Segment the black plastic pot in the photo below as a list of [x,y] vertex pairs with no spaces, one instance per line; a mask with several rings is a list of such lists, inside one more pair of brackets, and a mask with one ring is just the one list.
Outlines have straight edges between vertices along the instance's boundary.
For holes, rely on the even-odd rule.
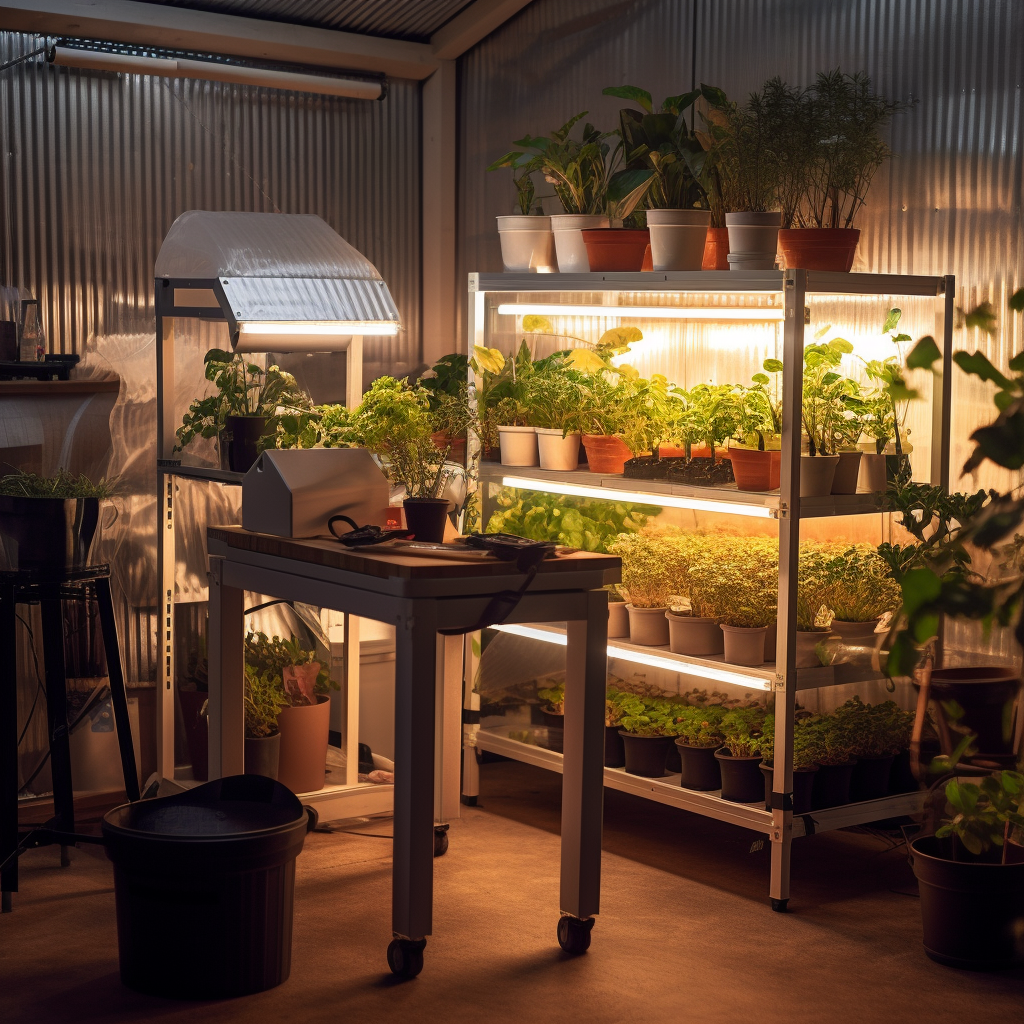
[[278,731],[267,737],[253,737],[245,736],[244,741],[244,769],[246,775],[259,775],[274,779],[278,778],[281,737]]
[[266,431],[267,416],[251,416],[229,415],[225,419],[225,428],[221,432],[219,438],[222,469],[244,473],[252,467],[259,457],[258,442]]
[[1024,915],[1024,864],[996,864],[952,861],[944,856],[949,853],[948,842],[926,835],[910,843],[912,865],[919,884],[925,951],[930,958],[944,965],[967,969],[984,970],[1007,968],[1024,961],[1024,946],[1016,934]]
[[718,763],[721,775],[721,795],[723,799],[735,802],[749,803],[762,800],[763,794],[763,778],[759,769],[760,755],[748,757],[733,757],[726,747],[722,747],[715,751],[714,755]]
[[[817,767],[794,769],[793,776],[793,814],[808,814],[812,809],[812,796]],[[764,778],[765,809],[771,810],[771,802],[774,770],[773,766],[762,762],[759,766]]]
[[555,714],[541,708],[540,713],[541,724],[550,729],[555,729],[564,730],[564,715]]
[[916,791],[920,788],[917,780],[913,774],[911,767],[910,750],[906,749],[895,756],[890,771],[888,793],[893,795]]
[[665,774],[666,757],[673,742],[672,737],[664,736],[645,737],[632,734],[624,730],[619,730],[624,746],[625,769],[628,773],[649,778],[662,778]]
[[618,726],[606,726],[605,731],[604,763],[605,767],[617,768],[625,766],[625,752],[623,740]]
[[448,508],[448,499],[420,497],[405,498],[404,507],[407,528],[412,532],[416,540],[434,543],[439,543],[443,541]]
[[673,774],[680,774],[682,770],[680,753],[674,741],[669,747],[666,757],[666,772]]
[[850,803],[850,790],[852,775],[856,762],[851,761],[845,764],[829,765],[820,765],[814,781],[812,808],[816,810]]
[[715,753],[718,747],[704,747],[687,745],[680,739],[676,739],[675,746],[681,761],[681,787],[699,791],[709,791],[721,789],[722,783],[718,762],[715,758]]
[[850,801],[857,802],[882,798],[888,795],[890,778],[894,756],[888,755],[879,757],[860,757],[856,763],[851,776],[850,791]]
[[91,564],[90,554],[99,521],[100,498],[65,499],[11,496],[0,496],[0,533],[8,567],[12,569],[31,569],[53,571],[83,568]]
[[931,699],[938,702],[955,701],[965,712],[959,723],[977,736],[976,747],[980,755],[1013,755],[1013,708],[1021,687],[1021,677],[1015,669],[989,666],[971,666],[956,668],[934,669],[931,674]]
[[122,805],[104,815],[102,829],[108,855],[113,864],[121,980],[128,987],[151,995],[183,999],[226,999],[265,990],[286,981],[290,971],[295,859],[301,851],[309,819],[299,800],[282,784],[261,776],[241,775],[217,780],[182,794]]

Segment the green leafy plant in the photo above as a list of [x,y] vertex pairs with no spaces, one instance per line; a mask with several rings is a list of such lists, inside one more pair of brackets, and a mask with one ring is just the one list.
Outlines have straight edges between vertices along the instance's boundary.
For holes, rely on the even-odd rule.
[[633,606],[639,608],[659,608],[668,606],[670,598],[681,587],[686,569],[684,552],[679,531],[646,529],[630,534],[622,534],[608,549],[611,554],[619,555],[622,560],[622,588]]
[[782,429],[782,406],[780,390],[777,384],[773,384],[771,377],[782,372],[783,364],[780,359],[768,358],[763,361],[763,371],[753,375],[751,385],[741,388],[739,394],[739,400],[734,404],[735,418],[734,436],[748,446],[761,451],[766,450],[767,438],[780,438]]
[[633,735],[650,737],[675,735],[678,727],[677,719],[682,710],[680,705],[662,698],[629,694],[624,696],[619,705],[621,712],[619,722],[622,728]]
[[245,735],[251,738],[265,738],[277,732],[277,723],[280,712],[289,703],[283,691],[281,676],[269,668],[261,670],[247,662],[244,667],[245,677],[243,695],[244,721]]
[[[1021,813],[1021,802],[1024,797],[1024,775],[1016,771],[1004,770],[985,777],[980,783],[966,782],[956,779],[950,780],[945,787],[945,795],[951,812],[934,834],[939,838],[955,838],[970,854],[981,856],[993,848],[1002,848],[1005,860],[1005,841],[1012,829],[1024,829],[1024,817]],[[958,859],[956,841],[953,845],[954,859]]]
[[826,558],[824,570],[827,574],[829,591],[826,601],[833,614],[833,618],[842,622],[869,622],[897,609],[900,599],[899,586],[888,565],[875,548],[866,544],[824,544],[821,549]]
[[0,477],[0,495],[6,496],[61,499],[90,498],[107,498],[113,493],[110,487],[104,480],[94,483],[83,474],[75,477],[62,468],[54,476],[42,477],[30,472],[20,471]]
[[763,91],[751,93],[745,104],[732,106],[724,124],[718,131],[721,143],[733,165],[733,173],[725,182],[725,202],[733,212],[766,212],[776,208],[788,155],[783,144],[792,121],[789,113],[792,106],[790,91],[779,79],[773,79]]
[[691,604],[704,615],[731,626],[753,628],[769,626],[775,621],[777,609],[778,549],[774,539],[757,537],[729,538],[717,537],[705,549],[697,551],[687,564],[687,582]]
[[755,705],[747,707],[735,708],[723,716],[720,725],[724,745],[733,757],[751,757],[762,753],[762,744],[766,739],[765,727],[767,712],[763,705]]
[[531,426],[561,430],[564,436],[570,433],[580,433],[586,424],[586,414],[583,404],[586,383],[584,373],[556,364],[540,371],[531,373],[526,382],[525,391],[526,418]]
[[721,729],[722,721],[727,713],[727,709],[719,705],[710,705],[700,706],[688,705],[679,708],[675,724],[675,734],[689,746],[702,747],[717,747],[722,745],[724,739]]
[[505,154],[485,169],[489,172],[507,168],[511,170],[520,214],[529,215],[533,209],[535,197],[535,187],[532,176],[534,172],[540,169],[541,161],[537,156],[531,157],[522,152],[513,151]]
[[817,745],[816,761],[821,765],[847,765],[853,758],[853,752],[857,743],[857,714],[848,706],[842,706],[833,712],[810,717],[807,721],[806,729],[812,730],[813,740]]
[[855,432],[854,441],[861,431],[850,410],[848,399],[859,395],[860,388],[857,382],[837,372],[843,355],[854,351],[851,343],[839,337],[824,343],[815,343],[805,347],[802,404],[803,427],[808,439],[809,455],[833,455],[850,443],[851,433]]
[[826,632],[833,616],[833,610],[829,607],[833,592],[833,580],[830,571],[828,554],[818,545],[802,545],[799,552],[796,612],[796,630],[804,632],[822,631]]
[[681,443],[688,459],[692,457],[692,449],[694,445],[709,447],[713,460],[716,448],[723,446],[726,439],[734,434],[743,416],[742,394],[735,386],[699,383],[688,389],[673,387],[669,394],[676,399],[675,405],[669,407],[667,431],[671,439]]
[[[284,678],[286,670],[298,666],[317,665],[317,672],[312,682],[313,694],[324,695],[340,687],[331,677],[329,670],[317,659],[316,652],[303,648],[295,638],[270,637],[261,631],[252,631],[246,634],[244,645],[244,660],[247,670],[251,668],[261,679],[267,672],[280,688],[282,698],[289,703],[297,702],[286,691]],[[310,703],[307,699],[298,703]]]
[[537,696],[545,710],[549,713],[557,715],[564,714],[565,681],[563,672],[558,677],[547,679],[553,685],[545,687],[538,687]]
[[853,757],[884,757],[898,754],[909,746],[915,715],[911,712],[904,711],[892,700],[873,705],[864,704],[858,696],[854,696],[838,708],[836,713],[848,716],[852,739],[850,752]]
[[[798,713],[794,723],[793,742],[793,770],[805,770],[817,767],[819,752],[819,737],[813,718],[803,713]],[[765,718],[759,740],[759,751],[765,764],[772,765],[774,761],[775,713],[769,713]]]

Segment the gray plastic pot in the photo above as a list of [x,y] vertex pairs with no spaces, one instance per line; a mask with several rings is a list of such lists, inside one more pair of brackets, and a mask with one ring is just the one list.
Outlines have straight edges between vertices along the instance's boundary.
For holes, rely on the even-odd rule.
[[838,463],[835,470],[831,490],[831,494],[853,494],[857,492],[860,465],[863,453],[859,452],[840,452],[838,456]]
[[817,644],[830,636],[829,630],[818,630],[814,631],[796,631],[796,668],[811,668],[820,667],[821,663],[816,653]]
[[839,456],[801,456],[800,471],[800,497],[818,497],[830,495],[837,466],[839,462]]
[[760,269],[742,265],[760,258],[764,260],[770,258],[771,266],[774,266],[778,247],[778,234],[781,227],[781,212],[745,212],[743,213],[727,213],[725,217],[729,241],[729,255],[747,259],[730,260],[730,269]]
[[267,737],[253,737],[245,736],[244,741],[244,766],[245,774],[264,776],[276,780],[278,775],[281,739],[279,731]]
[[738,627],[722,624],[720,628],[724,635],[724,660],[732,664],[750,666],[759,666],[764,663],[764,647],[767,627],[752,628]]
[[670,650],[674,653],[702,657],[723,653],[724,641],[721,629],[713,618],[681,615],[666,610],[665,616],[668,622]]

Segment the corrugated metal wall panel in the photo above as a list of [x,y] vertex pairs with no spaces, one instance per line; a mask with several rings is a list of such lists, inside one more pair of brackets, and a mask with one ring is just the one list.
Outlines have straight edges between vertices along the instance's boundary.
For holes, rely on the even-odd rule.
[[473,0],[201,0],[195,3],[188,0],[171,0],[171,4],[164,4],[162,0],[145,0],[167,5],[239,16],[319,27],[413,41],[427,41],[434,32]]
[[[54,351],[80,351],[90,336],[153,332],[153,263],[163,236],[177,215],[187,209],[317,213],[377,266],[399,306],[406,329],[395,339],[367,340],[367,374],[409,369],[420,360],[420,97],[418,83],[395,80],[384,102],[350,100],[215,83],[55,69],[34,60],[0,74],[0,142],[4,164],[0,195],[0,281],[22,285],[41,299],[48,339]],[[33,37],[0,32],[0,63],[39,45]]]

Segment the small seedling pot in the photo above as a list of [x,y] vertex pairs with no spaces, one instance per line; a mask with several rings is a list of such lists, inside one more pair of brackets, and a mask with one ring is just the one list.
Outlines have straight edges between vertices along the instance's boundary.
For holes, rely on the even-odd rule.
[[537,440],[540,468],[545,470],[560,471],[574,471],[578,467],[581,436],[578,432],[563,436],[562,429],[543,428],[536,428]]
[[501,464],[506,466],[531,467],[538,465],[538,445],[536,429],[530,426],[499,426],[499,432],[501,459]]
[[765,662],[764,652],[767,627],[747,628],[721,624],[720,628],[724,635],[723,653],[725,661],[735,665],[758,666]]
[[700,657],[709,656],[723,653],[724,645],[723,633],[713,618],[682,615],[667,611],[665,615],[668,622],[670,650],[674,653]]
[[623,729],[619,730],[624,745],[625,769],[627,773],[650,778],[662,778],[665,774],[666,757],[673,742],[672,737],[664,736],[647,737],[634,735]]
[[722,784],[719,764],[714,755],[720,747],[705,747],[688,745],[681,739],[676,739],[675,744],[681,763],[681,773],[680,784],[682,788],[700,791],[709,791],[721,789]]
[[744,803],[758,802],[762,800],[764,791],[762,774],[759,769],[760,755],[745,757],[733,757],[725,746],[715,751],[714,756],[718,762],[721,775],[721,797],[726,800]]
[[630,638],[632,643],[647,646],[663,646],[669,644],[669,625],[666,619],[667,609],[663,607],[659,608],[638,608],[627,602],[630,628]]

